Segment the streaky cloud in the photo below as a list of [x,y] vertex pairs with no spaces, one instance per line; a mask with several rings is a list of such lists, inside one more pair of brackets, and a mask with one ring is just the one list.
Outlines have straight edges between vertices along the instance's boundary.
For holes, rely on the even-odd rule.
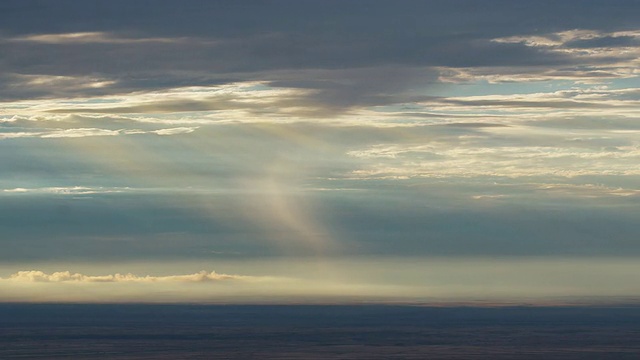
[[175,43],[183,41],[185,39],[173,38],[133,38],[121,37],[105,32],[78,32],[74,33],[62,33],[40,34],[21,36],[8,39],[8,41],[15,42],[30,42],[46,44],[89,44],[93,43],[116,44],[160,43]]
[[89,275],[78,273],[73,273],[69,271],[64,271],[49,273],[37,270],[28,270],[26,271],[19,271],[11,275],[7,278],[0,278],[0,280],[6,281],[29,282],[43,282],[54,283],[65,282],[88,283],[105,283],[125,282],[138,283],[171,282],[190,282],[194,283],[201,282],[211,282],[227,280],[240,280],[255,279],[255,277],[239,275],[219,274],[214,271],[208,272],[204,270],[196,273],[183,275],[154,276],[148,275],[140,276],[130,273],[122,274],[118,273],[105,275]]
[[59,129],[40,131],[24,131],[0,133],[0,140],[6,139],[25,138],[38,138],[49,139],[72,138],[97,137],[102,136],[115,136],[130,135],[153,134],[163,136],[186,134],[194,132],[199,127],[178,127],[174,128],[167,128],[155,130],[125,129],[114,130],[97,128],[81,128]]

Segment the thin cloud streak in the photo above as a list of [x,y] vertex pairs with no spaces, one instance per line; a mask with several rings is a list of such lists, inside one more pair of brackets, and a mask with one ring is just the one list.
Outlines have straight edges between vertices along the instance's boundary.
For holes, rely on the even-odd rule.
[[104,32],[79,32],[77,33],[38,34],[10,38],[6,41],[15,42],[30,42],[48,44],[92,44],[96,43],[115,44],[159,43],[178,43],[186,40],[183,38],[126,38],[120,37]]
[[6,278],[0,278],[0,281],[31,282],[43,282],[52,283],[63,282],[86,283],[103,283],[120,282],[143,283],[168,282],[209,282],[233,280],[255,280],[255,277],[238,275],[219,274],[214,271],[210,272],[202,271],[193,274],[160,276],[149,276],[151,275],[140,276],[129,273],[123,274],[118,273],[105,275],[89,275],[67,271],[54,272],[49,274],[38,270],[28,270],[26,271],[19,271]]

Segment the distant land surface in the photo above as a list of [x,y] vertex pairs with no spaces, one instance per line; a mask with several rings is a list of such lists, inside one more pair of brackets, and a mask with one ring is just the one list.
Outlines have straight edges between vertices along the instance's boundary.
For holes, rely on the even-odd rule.
[[56,304],[1,304],[0,309],[0,359],[335,359],[640,359],[640,306],[601,307],[583,306],[551,307],[439,307],[362,305],[356,306],[254,305],[98,305]]

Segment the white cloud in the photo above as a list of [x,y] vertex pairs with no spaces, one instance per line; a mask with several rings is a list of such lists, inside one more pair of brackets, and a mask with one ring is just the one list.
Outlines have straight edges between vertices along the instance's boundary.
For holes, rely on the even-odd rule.
[[31,131],[29,132],[21,131],[0,133],[0,140],[4,139],[23,138],[77,138],[101,136],[137,135],[140,134],[152,134],[164,136],[192,133],[199,127],[178,127],[176,128],[169,128],[154,130],[126,129],[110,130],[111,129],[90,128],[50,129],[39,129],[42,131]]
[[[487,81],[491,83],[560,80],[566,80],[587,83],[601,83],[605,80],[636,77],[640,74],[638,70],[640,66],[640,31],[636,30],[617,32],[601,32],[585,29],[576,29],[546,35],[514,36],[492,39],[494,43],[511,44],[519,44],[555,55],[570,59],[574,63],[561,66],[553,65],[488,67],[469,67],[465,68],[445,67],[440,68],[440,80],[444,82],[464,82]],[[584,46],[574,46],[582,42]]]
[[77,32],[75,33],[65,33],[37,34],[10,38],[9,41],[16,42],[30,42],[48,44],[85,44],[94,43],[117,44],[157,43],[173,43],[185,41],[185,38],[133,38],[119,37],[114,34],[103,32]]
[[[598,137],[580,136],[573,138],[561,138],[561,134],[540,132],[542,137],[548,144],[544,146],[527,144],[539,141],[536,137],[536,129],[521,128],[498,128],[484,131],[484,136],[472,139],[459,137],[449,141],[433,141],[427,144],[381,144],[347,152],[348,155],[361,160],[361,166],[350,174],[355,179],[399,179],[427,177],[434,178],[460,177],[465,178],[484,176],[515,178],[538,176],[551,176],[565,178],[590,175],[640,175],[640,170],[636,165],[640,159],[640,149],[637,145],[612,147],[604,150],[599,141],[624,143],[628,141],[626,137],[603,136],[602,131]],[[505,146],[504,143],[518,143],[519,146]],[[528,131],[530,138],[525,135]]]
[[74,186],[69,187],[54,187],[32,188],[23,188],[21,187],[3,190],[4,193],[15,194],[45,194],[68,195],[83,195],[103,193],[118,193],[132,190],[131,188],[125,187],[114,187],[110,188],[106,187],[94,187]]
[[113,85],[117,82],[106,78],[87,76],[68,76],[35,74],[10,74],[14,88],[46,88],[69,89],[96,89]]
[[538,47],[560,47],[572,41],[601,39],[606,38],[617,38],[626,37],[640,39],[640,30],[623,31],[615,32],[604,32],[586,29],[575,29],[571,30],[548,34],[544,36],[537,35],[529,36],[515,36],[493,39],[494,42],[501,43],[522,43],[527,46]]
[[475,195],[471,196],[472,199],[477,200],[490,200],[501,199],[509,197],[509,195],[501,194],[485,194],[481,195]]
[[52,131],[51,132],[40,135],[40,137],[45,138],[74,138],[78,137],[99,136],[115,136],[120,135],[120,131],[116,130],[112,130],[92,128],[78,128],[74,129],[68,129]]
[[18,131],[16,132],[12,132],[0,133],[0,140],[5,139],[25,138],[38,137],[39,137],[44,134],[41,132],[30,132]]
[[5,281],[28,282],[39,282],[58,283],[62,282],[85,283],[114,283],[118,282],[141,283],[170,282],[193,282],[191,283],[231,280],[244,280],[253,279],[256,277],[237,275],[219,274],[214,271],[208,272],[204,270],[196,273],[183,275],[151,276],[150,275],[140,276],[129,273],[123,274],[118,273],[105,275],[89,275],[67,271],[55,272],[49,274],[38,270],[30,270],[26,271],[19,271],[11,275],[7,278],[0,278]]
[[601,118],[603,122],[613,117],[625,118],[640,116],[640,92],[635,88],[612,89],[605,86],[591,86],[589,87],[575,87],[570,89],[546,92],[530,93],[494,94],[470,96],[456,96],[429,100],[420,104],[425,110],[436,111],[442,114],[449,114],[453,120],[461,114],[474,114],[481,119],[485,117],[494,118],[494,122],[510,125],[523,121],[560,119],[564,118],[585,116]]
[[152,131],[151,132],[161,136],[171,135],[182,134],[191,133],[197,129],[199,127],[178,127],[176,128],[171,128],[163,129]]
[[[310,94],[311,90],[290,88],[276,88],[267,86],[265,82],[247,81],[215,86],[200,86],[180,87],[163,90],[131,93],[124,95],[113,95],[76,97],[71,100],[67,98],[52,98],[48,99],[5,101],[0,108],[0,116],[8,120],[12,117],[35,118],[43,122],[60,119],[60,115],[81,114],[86,118],[90,117],[97,118],[102,114],[108,114],[112,118],[123,118],[117,114],[137,114],[135,118],[128,117],[127,119],[142,123],[191,124],[213,124],[223,122],[280,122],[286,119],[301,119],[300,112],[312,105],[299,103],[302,98]],[[75,87],[94,87],[104,84],[104,80],[90,78],[84,79],[54,79],[35,77],[43,81],[62,81],[73,82]]]
[[576,196],[593,198],[611,196],[621,197],[640,196],[640,190],[618,187],[609,187],[597,184],[536,184],[535,188],[541,191],[552,192],[559,195]]

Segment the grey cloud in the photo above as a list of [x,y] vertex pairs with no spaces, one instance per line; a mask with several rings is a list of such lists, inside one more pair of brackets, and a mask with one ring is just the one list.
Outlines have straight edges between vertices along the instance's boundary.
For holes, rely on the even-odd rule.
[[300,72],[278,73],[279,80],[270,81],[269,85],[276,87],[298,88],[314,91],[310,94],[293,99],[289,102],[293,106],[308,107],[308,115],[330,115],[334,113],[338,113],[356,106],[379,106],[428,100],[432,97],[416,91],[422,86],[435,83],[437,78],[437,72],[432,69],[407,67],[408,68],[375,67],[347,70],[315,70]]
[[146,33],[155,33],[164,38],[171,34],[179,36],[193,36],[197,34],[218,34],[230,38],[244,37],[250,34],[273,32],[312,32],[316,37],[343,35],[354,37],[369,34],[386,34],[387,38],[412,34],[469,34],[481,28],[492,37],[507,32],[530,32],[538,27],[551,30],[597,27],[607,29],[625,28],[635,24],[637,20],[632,11],[639,6],[636,0],[612,1],[587,0],[579,2],[580,6],[573,2],[540,1],[534,4],[513,2],[504,0],[493,1],[489,4],[480,4],[471,0],[417,2],[371,1],[366,4],[330,0],[321,3],[290,1],[246,1],[240,4],[221,1],[195,1],[177,6],[171,1],[154,1],[144,0],[133,2],[117,0],[106,3],[98,1],[85,1],[80,4],[70,0],[63,0],[53,4],[27,0],[9,0],[2,3],[3,28],[11,34],[64,33],[94,31],[108,31],[119,28]]
[[276,89],[302,90],[296,93],[290,93],[267,99],[262,98],[252,102],[238,98],[233,94],[217,95],[197,100],[189,99],[167,99],[155,101],[148,101],[141,105],[118,106],[109,106],[102,104],[98,107],[79,106],[46,110],[51,113],[98,113],[109,114],[193,112],[199,111],[242,110],[256,114],[283,114],[314,117],[335,115],[355,107],[388,105],[428,100],[433,97],[421,94],[418,90],[427,83],[436,83],[437,74],[434,70],[426,68],[397,68],[383,67],[343,70],[280,71],[275,73],[258,76],[253,80],[263,81],[267,85]]
[[[407,76],[414,68],[445,67],[492,67],[571,66],[576,61],[570,56],[515,44],[494,43],[490,39],[519,34],[535,34],[541,26],[547,31],[558,31],[577,28],[624,29],[638,24],[632,14],[639,4],[634,1],[621,1],[612,6],[610,2],[592,1],[577,7],[571,2],[544,2],[533,5],[499,1],[481,6],[471,1],[433,1],[422,3],[409,2],[373,1],[366,4],[337,2],[319,4],[310,2],[245,2],[241,5],[224,2],[191,2],[177,8],[172,2],[84,2],[80,4],[64,1],[53,6],[45,2],[4,2],[0,28],[6,40],[0,46],[4,55],[0,67],[4,73],[44,76],[97,77],[112,82],[99,89],[87,89],[82,86],[48,87],[33,88],[22,84],[17,94],[1,88],[0,93],[15,97],[77,96],[83,94],[123,93],[153,88],[222,83],[226,81],[270,79],[275,86],[290,85],[314,89],[316,93],[305,98],[313,114],[341,112],[357,105],[381,105],[413,99],[397,94],[433,84],[437,79],[431,75],[419,77]],[[298,70],[298,75],[283,79],[276,72]],[[318,69],[334,70],[327,78],[319,76]],[[73,41],[65,34],[90,34]],[[402,70],[389,73],[389,66]],[[338,82],[338,77],[352,84]],[[48,13],[45,19],[37,14]]]

